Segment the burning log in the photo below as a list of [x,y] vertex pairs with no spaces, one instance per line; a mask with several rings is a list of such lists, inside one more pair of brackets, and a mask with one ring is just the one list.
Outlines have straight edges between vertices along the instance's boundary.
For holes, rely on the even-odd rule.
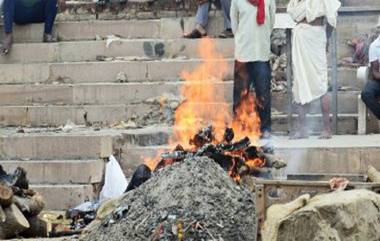
[[248,136],[236,142],[233,142],[234,132],[232,128],[226,128],[222,141],[218,143],[218,142],[215,138],[214,129],[211,125],[198,131],[190,141],[190,144],[195,146],[186,150],[180,144],[171,152],[161,154],[161,160],[156,167],[154,171],[158,171],[166,166],[171,165],[176,162],[180,162],[188,158],[206,156],[218,163],[229,175],[237,181],[239,181],[241,175],[253,175],[257,177],[267,178],[271,178],[272,176],[270,169],[273,168],[280,169],[286,167],[286,162],[274,154],[274,150],[272,146],[251,146],[251,141]]
[[209,126],[198,131],[198,133],[191,139],[189,143],[190,145],[194,145],[198,148],[199,148],[208,143],[210,143],[214,141],[215,139],[215,134],[213,126],[209,125],[211,126]]

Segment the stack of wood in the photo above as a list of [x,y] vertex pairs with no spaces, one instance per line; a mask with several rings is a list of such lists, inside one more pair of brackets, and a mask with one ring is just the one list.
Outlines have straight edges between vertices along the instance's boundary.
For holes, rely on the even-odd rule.
[[26,176],[26,171],[19,167],[11,174],[6,173],[0,164],[0,239],[8,239],[16,236],[31,237],[39,237],[48,235],[42,230],[46,230],[44,227],[44,222],[38,216],[44,207],[44,202],[42,196],[29,188],[29,182]]

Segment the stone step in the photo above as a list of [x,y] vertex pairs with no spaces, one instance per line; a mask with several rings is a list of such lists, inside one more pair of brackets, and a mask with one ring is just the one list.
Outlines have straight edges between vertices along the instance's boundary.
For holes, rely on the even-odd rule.
[[[182,74],[185,70],[190,72],[203,62],[199,59],[168,59],[157,61],[127,61],[105,62],[86,62],[64,63],[52,63],[44,64],[40,63],[32,64],[10,64],[2,65],[0,69],[0,84],[56,84],[103,83],[134,82],[175,81],[182,80]],[[356,70],[347,68],[340,68],[338,75],[340,86],[350,86],[354,87],[363,85],[363,83],[356,83]],[[229,80],[233,79],[233,70],[234,62],[231,58],[227,60],[228,68],[223,78]],[[220,64],[222,60],[215,60],[215,65]]]
[[[97,41],[84,41],[68,42],[46,43],[23,43],[15,44],[10,54],[4,57],[0,58],[0,64],[21,63],[40,63],[94,61],[110,60],[111,58],[124,60],[143,59],[179,58],[200,58],[199,50],[200,40],[181,39],[124,39],[116,40],[109,44],[105,40]],[[227,58],[233,58],[234,54],[234,43],[233,39],[214,39],[218,54]]]
[[[110,35],[116,35],[125,38],[161,38],[165,39],[178,38],[184,34],[192,30],[195,25],[195,17],[184,17],[184,31],[182,31],[181,22],[181,18],[166,18],[146,20],[97,20],[75,21],[57,22],[55,29],[56,35],[60,41],[93,40],[106,37]],[[32,24],[23,26],[16,26],[14,32],[15,42],[42,42],[43,24]],[[208,31],[210,36],[217,36],[223,29],[223,21],[221,15],[213,16],[211,13]],[[352,8],[342,8],[341,14],[355,14],[359,16],[365,14],[365,16],[369,14],[374,15],[378,14],[380,10],[372,11],[363,11],[367,9],[357,8]],[[282,28],[288,25],[289,15],[278,12],[275,28]],[[340,25],[352,25],[351,20],[343,18]]]
[[[15,44],[11,52],[6,56],[0,58],[0,64],[23,63],[45,63],[68,62],[98,61],[146,59],[166,59],[179,58],[184,59],[201,57],[199,53],[200,40],[193,40],[177,38],[178,39],[124,39],[116,40],[107,46],[107,41],[84,41],[68,42],[46,43],[23,43]],[[354,27],[350,26],[343,26],[339,28],[339,43],[338,55],[339,59],[343,57],[349,56],[351,50],[344,42],[359,33],[369,33],[375,24],[371,27],[368,23],[363,26],[358,24]],[[234,39],[212,39],[215,43],[217,52],[225,58],[234,58]]]
[[[147,115],[153,110],[157,111],[157,107],[155,108],[151,105],[141,104],[136,105],[102,105],[80,106],[6,106],[0,107],[0,116],[2,116],[0,123],[1,126],[30,126],[32,127],[57,126],[65,125],[69,119],[77,125],[84,125],[88,124],[104,126],[109,126],[129,119],[134,116],[139,116],[141,117]],[[357,96],[353,95],[348,98],[353,103],[342,103],[342,106],[346,106],[347,109],[338,109],[339,115],[354,115],[356,120],[356,112],[354,107],[357,106]],[[219,111],[221,106],[230,109],[231,109],[231,105],[219,103],[208,103],[210,104],[199,103],[194,105],[200,108],[204,107],[209,108],[212,110]],[[319,103],[312,104],[312,113],[320,113]],[[275,116],[284,113],[274,109],[272,114]],[[286,104],[279,99],[277,99],[279,105]],[[349,107],[352,111],[347,114],[342,111],[348,110]],[[281,110],[285,112],[288,109],[286,105]],[[355,128],[356,124],[351,127]]]
[[95,196],[92,185],[72,185],[68,184],[62,185],[48,185],[43,184],[39,185],[32,185],[31,188],[32,189],[39,193],[44,197],[45,205],[45,210],[66,210],[74,207],[89,200],[94,200]]
[[[183,17],[184,31],[182,31],[181,22],[181,18],[166,18],[146,20],[97,20],[75,21],[57,22],[55,26],[55,34],[60,41],[94,40],[112,35],[119,36],[123,38],[129,38],[133,39],[138,38],[161,38],[168,39],[181,37],[185,33],[190,32],[195,26],[195,17]],[[15,42],[42,42],[43,24],[29,24],[31,25],[15,26],[14,31],[14,38]],[[209,23],[209,35],[212,36],[218,35],[224,29],[223,25],[222,16],[218,15],[216,16],[211,16]],[[289,18],[290,17],[286,14],[279,13],[276,17],[276,24],[275,28],[281,28],[287,25]],[[1,25],[0,37],[2,37],[3,30]]]
[[[336,173],[365,174],[369,164],[373,165],[380,170],[379,154],[380,156],[380,135],[370,135],[364,136],[346,135],[336,136],[329,140],[320,140],[315,137],[305,140],[289,140],[288,137],[274,137],[272,141],[276,148],[276,153],[282,157],[288,162],[288,167],[281,173],[285,174],[289,173],[293,174],[302,173]],[[160,146],[149,146],[145,147],[137,146],[129,146],[124,150],[127,154],[122,162],[123,169],[128,173],[138,165],[142,163],[144,158],[153,158],[157,156],[157,153],[161,153],[170,150],[169,146],[164,145]]]
[[[181,95],[181,89],[186,85],[199,85],[202,83],[197,83],[189,84],[185,82],[143,82],[145,83],[100,84],[49,85],[1,85],[0,92],[0,108],[3,106],[31,106],[28,110],[39,105],[46,105],[46,108],[51,108],[52,105],[60,105],[60,108],[68,109],[72,105],[86,105],[90,107],[92,105],[109,105],[113,108],[117,105],[136,105],[144,103],[151,98],[158,98],[165,94]],[[338,91],[338,97],[339,109],[340,113],[357,113],[357,101],[358,91]],[[226,103],[232,103],[233,81],[214,82],[211,87],[220,94],[222,91]],[[272,92],[272,105],[277,111],[284,112],[288,111],[287,93],[277,92]]]
[[[176,130],[176,127],[160,126],[155,126],[132,130],[126,130],[121,133],[124,143],[127,143],[131,145],[144,146],[149,146],[164,145],[168,144],[173,137],[174,130]],[[349,134],[356,134],[356,128],[353,130],[344,130],[347,128],[352,128],[352,126],[356,125],[356,121],[354,115],[343,114],[339,116],[339,121],[338,130],[340,134],[344,133]],[[276,115],[272,116],[273,120],[273,130],[276,135],[288,135],[288,119],[287,115]],[[320,133],[322,129],[321,115],[317,114],[313,114],[308,116],[308,123],[309,129],[311,133]],[[293,115],[292,122],[293,126],[296,126],[296,121],[297,115]],[[178,130],[184,129],[186,130],[189,128],[178,128]]]
[[71,133],[65,133],[59,130],[49,129],[34,129],[25,133],[16,133],[20,130],[13,128],[1,128],[0,145],[0,160],[23,160],[27,161],[32,160],[74,160],[79,159],[84,160],[105,158],[113,153],[112,145],[113,137],[115,134],[112,130],[96,131],[84,129],[85,130],[76,130]]
[[31,184],[85,184],[100,183],[102,180],[104,165],[104,161],[99,159],[100,160],[52,160],[44,161],[46,160],[26,161],[0,161],[0,165],[2,165],[7,172],[13,172],[18,167],[24,168],[27,172],[27,176]]

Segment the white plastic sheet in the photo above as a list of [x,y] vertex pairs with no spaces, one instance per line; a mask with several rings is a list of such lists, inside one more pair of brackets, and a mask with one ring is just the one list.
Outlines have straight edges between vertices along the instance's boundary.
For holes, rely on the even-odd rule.
[[107,199],[120,197],[125,191],[128,185],[128,182],[118,162],[112,154],[109,158],[109,162],[106,165],[105,180],[104,185],[100,193],[100,200],[101,202]]

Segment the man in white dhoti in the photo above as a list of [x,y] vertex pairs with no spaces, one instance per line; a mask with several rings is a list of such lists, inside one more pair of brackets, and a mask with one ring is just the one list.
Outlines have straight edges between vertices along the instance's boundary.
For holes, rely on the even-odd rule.
[[337,0],[290,0],[287,11],[290,15],[298,24],[293,30],[292,44],[292,63],[294,79],[293,84],[293,95],[299,117],[297,130],[292,137],[295,139],[308,138],[309,134],[306,126],[306,118],[311,102],[320,98],[321,103],[324,129],[320,138],[331,138],[331,129],[329,107],[329,100],[327,95],[328,87],[328,72],[326,48],[328,36],[334,26],[336,28],[338,10],[342,4]]

